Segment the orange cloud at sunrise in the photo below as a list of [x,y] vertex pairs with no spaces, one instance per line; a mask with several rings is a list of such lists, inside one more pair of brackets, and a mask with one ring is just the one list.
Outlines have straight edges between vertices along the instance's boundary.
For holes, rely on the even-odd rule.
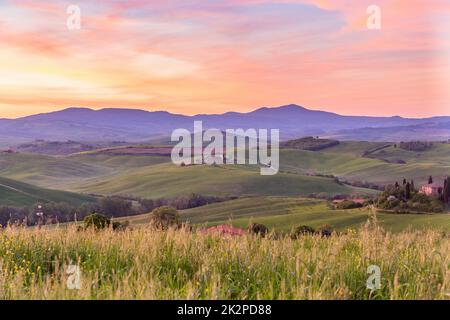
[[[0,1],[0,117],[15,117],[76,106],[96,108],[114,107],[159,110],[185,114],[218,113],[229,111],[249,111],[261,106],[273,106],[295,103],[314,109],[320,109],[345,114],[376,115],[397,115],[416,117],[450,114],[450,95],[448,91],[450,80],[450,2],[446,0],[421,1],[417,0],[380,0],[376,3],[381,9],[381,30],[367,30],[366,23],[368,2],[346,0],[296,0],[266,1],[262,0],[196,1],[80,1]],[[67,8],[71,3],[81,8],[81,30],[69,30],[66,25]]]

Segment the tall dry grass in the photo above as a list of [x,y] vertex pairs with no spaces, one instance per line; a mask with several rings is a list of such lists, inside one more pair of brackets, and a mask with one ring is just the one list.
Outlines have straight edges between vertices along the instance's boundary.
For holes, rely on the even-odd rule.
[[[359,231],[325,238],[318,236],[305,236],[297,240],[286,238],[275,240],[263,239],[251,236],[230,238],[209,236],[183,231],[160,232],[144,228],[137,230],[121,232],[106,231],[78,231],[73,227],[49,230],[35,230],[10,228],[0,231],[0,299],[351,299],[450,299],[450,238],[438,231],[412,232],[390,234],[378,229],[363,228]],[[69,264],[78,264],[81,269],[81,290],[68,290],[66,269]],[[373,291],[366,288],[368,265],[378,265],[381,269],[381,289]]]

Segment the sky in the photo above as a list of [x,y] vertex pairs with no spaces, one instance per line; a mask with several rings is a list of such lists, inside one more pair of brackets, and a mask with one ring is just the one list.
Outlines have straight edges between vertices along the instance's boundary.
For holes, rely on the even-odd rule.
[[[71,107],[110,108],[135,108],[149,110],[165,110],[179,114],[220,113],[231,111],[247,112],[263,106],[277,106],[295,103],[311,109],[318,109],[344,114],[419,117],[450,114],[450,0],[272,0],[192,0],[182,1],[124,0],[98,1],[72,0],[0,0],[0,117],[12,118]],[[381,10],[381,29],[374,30],[367,27],[367,7],[375,3]],[[75,4],[81,11],[80,29],[67,28],[67,21],[74,16],[66,8]]]

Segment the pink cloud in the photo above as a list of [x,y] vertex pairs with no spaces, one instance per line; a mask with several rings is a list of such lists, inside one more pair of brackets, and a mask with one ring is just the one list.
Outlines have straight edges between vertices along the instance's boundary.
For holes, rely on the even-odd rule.
[[[2,28],[0,48],[20,51],[16,63],[24,58],[64,77],[77,77],[113,91],[114,99],[93,94],[95,87],[81,97],[75,87],[65,87],[65,97],[39,97],[35,91],[24,88],[20,97],[0,92],[0,98],[18,106],[25,106],[37,101],[45,105],[83,104],[97,106],[126,106],[127,102],[143,107],[157,105],[180,113],[219,112],[229,109],[247,110],[259,105],[281,104],[294,102],[345,113],[422,115],[427,112],[438,112],[443,100],[441,96],[435,97],[439,83],[432,77],[440,71],[436,67],[435,58],[446,40],[437,30],[437,18],[450,11],[449,1],[424,1],[379,0],[378,4],[382,10],[382,31],[372,31],[365,28],[366,4],[345,0],[286,0],[282,1],[238,0],[212,2],[196,1],[150,1],[136,0],[93,3],[79,0],[82,11],[82,30],[72,33],[65,28],[65,2],[36,1],[11,1],[9,5],[34,17],[31,21],[8,21],[9,28]],[[314,16],[297,19],[294,13],[301,14],[306,9]],[[420,108],[426,100],[431,105],[425,110]],[[8,64],[0,57],[0,67]],[[20,28],[28,23],[30,28]]]

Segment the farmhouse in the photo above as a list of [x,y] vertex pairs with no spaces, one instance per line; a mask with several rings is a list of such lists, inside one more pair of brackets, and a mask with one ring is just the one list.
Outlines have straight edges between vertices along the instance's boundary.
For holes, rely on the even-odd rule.
[[432,184],[427,184],[422,186],[420,190],[420,192],[425,194],[429,196],[438,196],[442,193],[444,189],[444,185],[441,183],[430,183]]

